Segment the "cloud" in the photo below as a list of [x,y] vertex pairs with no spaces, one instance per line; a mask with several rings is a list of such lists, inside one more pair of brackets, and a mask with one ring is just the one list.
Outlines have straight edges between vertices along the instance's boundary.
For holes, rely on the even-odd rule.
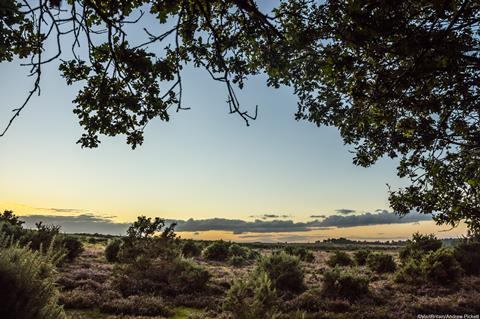
[[[307,232],[314,230],[322,230],[336,227],[341,228],[347,227],[389,224],[412,223],[423,221],[431,220],[431,215],[426,215],[413,212],[403,217],[401,217],[391,212],[383,211],[379,213],[365,213],[357,215],[341,216],[343,215],[331,215],[322,220],[315,220],[307,222],[295,222],[291,220],[265,220],[257,219],[253,221],[247,221],[235,219],[214,218],[198,220],[194,219],[182,220],[166,220],[167,224],[175,222],[177,231],[191,232],[195,233],[214,230],[231,232],[235,234],[254,233],[260,234],[275,233]],[[69,233],[90,233],[113,234],[124,234],[130,223],[118,223],[114,221],[109,217],[99,216],[92,214],[82,214],[74,216],[38,215],[21,216],[26,223],[26,227],[34,227],[36,222],[41,221],[47,224],[51,224],[60,225],[62,231]]]
[[320,219],[326,218],[326,215],[310,215],[310,218],[322,218]]
[[249,216],[252,218],[269,219],[282,218],[282,219],[291,217],[290,215],[286,215],[268,214],[263,214],[261,215],[253,215]]
[[68,233],[88,233],[111,234],[124,234],[129,225],[128,223],[118,223],[113,221],[108,217],[97,216],[92,214],[82,214],[74,216],[44,215],[35,215],[21,216],[21,220],[25,221],[25,226],[29,228],[34,228],[37,222],[41,221],[45,224],[61,225],[61,231]]
[[340,214],[348,214],[355,213],[356,211],[351,209],[347,209],[341,208],[343,209],[337,209],[336,212]]

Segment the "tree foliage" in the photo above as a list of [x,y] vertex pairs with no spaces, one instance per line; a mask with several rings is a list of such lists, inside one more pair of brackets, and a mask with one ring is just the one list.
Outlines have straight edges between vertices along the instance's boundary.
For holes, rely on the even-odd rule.
[[[266,73],[268,86],[286,85],[292,87],[299,100],[296,118],[310,121],[318,125],[331,125],[338,128],[345,143],[352,145],[355,151],[354,164],[368,167],[384,156],[399,159],[398,175],[411,181],[408,187],[390,190],[390,201],[394,210],[404,215],[414,209],[426,214],[434,213],[436,222],[455,226],[463,219],[474,233],[480,231],[480,173],[479,52],[480,5],[478,1],[460,0],[379,1],[367,0],[342,1],[282,0],[270,11],[260,6],[261,2],[252,0],[113,1],[41,0],[39,4],[14,0],[3,0],[0,13],[0,61],[10,61],[15,57],[28,58],[35,84],[25,102],[40,89],[41,68],[44,64],[63,57],[60,69],[68,84],[78,82],[83,85],[74,101],[74,112],[85,132],[78,141],[83,147],[97,147],[100,142],[99,135],[126,135],[127,143],[134,147],[142,143],[144,127],[155,117],[168,122],[170,109],[182,110],[182,69],[186,64],[206,70],[213,79],[225,85],[230,112],[239,114],[247,123],[257,116],[242,109],[235,93],[235,89],[242,89],[248,76]],[[57,52],[52,56],[43,56],[46,43],[53,38],[57,44]],[[148,29],[143,15],[151,16],[157,25],[154,29]],[[14,111],[13,120],[25,108],[24,104]],[[66,55],[66,42],[73,53]],[[80,43],[88,49],[79,53]]]

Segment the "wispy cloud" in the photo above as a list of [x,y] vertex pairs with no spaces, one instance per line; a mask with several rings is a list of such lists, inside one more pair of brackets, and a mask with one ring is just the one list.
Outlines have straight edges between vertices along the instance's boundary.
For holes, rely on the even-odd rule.
[[248,216],[252,218],[267,219],[282,219],[289,218],[293,217],[291,215],[287,215],[283,214],[284,215],[270,214],[264,214],[260,215],[254,215]]
[[343,209],[337,209],[336,212],[340,214],[351,214],[356,212],[356,210],[341,208]]
[[326,215],[310,215],[310,218],[322,218],[320,219],[326,218]]

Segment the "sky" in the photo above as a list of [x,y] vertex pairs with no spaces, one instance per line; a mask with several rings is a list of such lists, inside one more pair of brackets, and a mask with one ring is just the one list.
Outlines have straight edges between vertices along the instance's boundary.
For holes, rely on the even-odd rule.
[[[331,127],[317,127],[307,121],[294,121],[297,100],[290,88],[273,89],[266,86],[265,77],[259,76],[248,80],[244,91],[237,91],[242,107],[253,110],[258,104],[259,116],[248,128],[239,116],[229,114],[224,86],[210,80],[205,71],[188,67],[183,74],[184,102],[191,110],[171,113],[171,122],[165,122],[155,119],[146,127],[144,144],[133,151],[126,143],[123,136],[113,138],[103,137],[98,149],[82,149],[76,142],[83,132],[73,111],[72,102],[80,86],[67,86],[58,71],[58,64],[53,63],[44,68],[40,96],[34,97],[0,143],[0,210],[11,209],[21,216],[33,215],[45,218],[67,218],[66,231],[69,218],[87,216],[82,227],[87,231],[99,220],[106,223],[124,225],[134,220],[138,215],[157,216],[176,221],[221,219],[271,223],[276,220],[291,221],[294,225],[341,215],[343,211],[352,216],[389,210],[387,182],[394,189],[408,184],[396,177],[396,161],[383,159],[369,169],[352,165],[352,146],[344,145],[336,129]],[[330,236],[372,239],[407,238],[415,231],[434,232],[444,237],[458,236],[466,231],[464,225],[447,233],[445,227],[436,227],[433,222],[421,217],[408,223],[389,220],[386,224],[371,224],[346,227],[316,225],[312,228],[287,231],[269,228],[261,233],[249,229],[240,233],[228,229],[186,230],[183,236],[195,238],[274,241],[283,239],[306,241]],[[11,115],[11,110],[22,103],[33,83],[33,79],[26,76],[29,69],[19,66],[20,60],[0,64],[0,124],[3,129]],[[121,231],[121,227],[111,232]]]

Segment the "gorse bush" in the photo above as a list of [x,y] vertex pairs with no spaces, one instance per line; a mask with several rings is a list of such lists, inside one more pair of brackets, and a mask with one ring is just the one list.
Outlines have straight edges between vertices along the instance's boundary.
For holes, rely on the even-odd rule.
[[417,232],[413,234],[412,239],[409,239],[404,247],[400,251],[399,255],[402,261],[404,261],[411,257],[414,258],[418,258],[425,254],[429,252],[439,250],[442,246],[442,242],[438,239],[433,234],[427,235],[423,235]]
[[122,240],[116,238],[108,242],[108,243],[105,249],[105,258],[110,262],[117,262],[119,259],[119,253],[121,248],[122,242]]
[[303,247],[302,247],[289,246],[285,247],[284,251],[288,254],[296,256],[300,258],[300,260],[307,262],[313,262],[314,258],[314,257],[313,253],[309,250]]
[[402,283],[418,285],[427,282],[444,285],[456,282],[462,275],[463,271],[460,265],[456,259],[452,250],[448,248],[441,248],[441,249],[434,251],[422,256],[421,258],[410,258],[399,268],[395,275],[395,281]]
[[66,255],[65,256],[67,260],[71,261],[78,257],[84,250],[83,243],[78,238],[71,236],[70,236],[65,235],[60,237],[60,244],[65,250]]
[[474,242],[463,242],[456,246],[454,250],[454,255],[457,260],[460,264],[462,268],[467,275],[480,275],[480,242],[476,241]]
[[184,241],[181,249],[182,255],[185,257],[195,257],[200,255],[201,254],[201,250],[199,246],[192,240],[187,240],[185,241]]
[[432,282],[440,284],[447,284],[452,283],[456,281],[461,277],[462,273],[462,269],[459,263],[455,258],[452,250],[447,248],[442,248],[438,250],[433,251],[426,255],[422,262],[425,273],[426,279]]
[[203,252],[203,256],[208,260],[221,261],[227,260],[229,256],[229,248],[230,244],[222,240],[218,241],[216,241],[211,244],[205,248]]
[[235,267],[239,267],[245,264],[246,262],[245,258],[241,256],[237,256],[233,255],[235,256],[231,256],[229,260],[229,264]]
[[234,319],[247,319],[274,318],[277,313],[277,307],[278,299],[276,291],[272,284],[272,283],[267,274],[263,273],[254,280],[238,280],[234,282],[228,291],[223,306],[226,311],[230,312]]
[[335,251],[333,255],[332,254],[326,262],[330,267],[343,266],[349,266],[353,264],[354,263],[351,257],[346,253],[342,251]]
[[351,300],[357,299],[368,293],[368,288],[369,282],[368,278],[357,274],[351,270],[347,270],[337,267],[327,270],[324,274],[323,281],[322,294],[328,297],[339,298],[345,298]]
[[372,253],[370,254],[369,254],[366,260],[367,267],[371,270],[378,273],[383,273],[394,272],[396,269],[396,264],[392,256],[387,254],[379,253]]
[[257,262],[255,273],[259,276],[265,273],[272,283],[275,288],[281,292],[287,291],[294,292],[300,292],[305,289],[304,280],[304,274],[300,264],[300,260],[298,257],[287,254],[283,252],[280,252],[261,257]]
[[363,250],[359,250],[355,251],[354,255],[355,263],[360,266],[362,266],[366,264],[367,257],[368,257],[371,252],[368,250],[361,249]]
[[9,244],[4,235],[0,232],[0,318],[31,319],[55,319],[66,318],[62,307],[58,305],[58,292],[55,285],[54,278],[54,264],[58,262],[61,257],[57,254],[53,254],[53,246],[47,249],[45,255],[39,252],[35,252],[26,247],[22,247],[17,244]]

